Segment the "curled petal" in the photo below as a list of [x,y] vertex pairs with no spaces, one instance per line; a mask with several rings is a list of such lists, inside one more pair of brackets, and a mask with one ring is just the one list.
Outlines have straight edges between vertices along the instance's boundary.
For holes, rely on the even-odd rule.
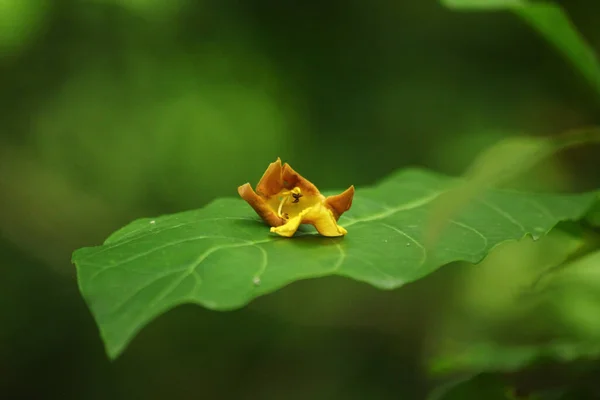
[[278,156],[277,160],[269,165],[256,187],[257,192],[261,195],[266,197],[270,197],[280,192],[284,187],[283,185],[282,168],[281,160]]
[[314,225],[319,234],[329,237],[335,237],[347,235],[347,230],[337,224],[336,219],[332,211],[321,203],[315,206],[310,208],[304,218],[304,222]]
[[321,235],[329,237],[335,237],[344,236],[347,232],[344,228],[338,225],[334,216],[333,212],[322,204],[317,204],[304,210],[299,214],[288,221],[283,225],[276,227],[272,227],[270,231],[286,237],[292,237],[297,230],[300,224],[312,224]]
[[325,199],[326,206],[330,208],[334,215],[336,222],[342,214],[350,209],[355,191],[353,184],[346,190],[342,193],[337,195],[330,196]]
[[320,193],[316,186],[296,172],[292,168],[288,163],[285,163],[283,167],[282,174],[283,182],[286,188],[290,188],[299,187],[304,195],[319,195]]
[[238,193],[255,211],[268,225],[275,227],[283,225],[286,222],[276,214],[272,208],[270,208],[263,198],[256,194],[249,183],[246,183],[238,188]]
[[271,227],[270,231],[284,237],[289,237],[293,236],[299,227],[302,222],[303,215],[301,215],[309,210],[305,210],[294,217],[290,219],[284,224],[280,226],[275,227]]

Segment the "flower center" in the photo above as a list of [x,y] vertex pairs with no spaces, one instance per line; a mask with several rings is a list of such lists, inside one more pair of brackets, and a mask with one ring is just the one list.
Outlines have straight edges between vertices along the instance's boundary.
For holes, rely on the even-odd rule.
[[292,203],[299,203],[300,199],[303,195],[299,187],[296,187],[289,191],[285,191],[281,193],[282,196],[279,205],[278,209],[277,214],[280,218],[288,219],[289,217],[286,212],[282,214],[283,207],[285,203],[289,200],[293,198]]

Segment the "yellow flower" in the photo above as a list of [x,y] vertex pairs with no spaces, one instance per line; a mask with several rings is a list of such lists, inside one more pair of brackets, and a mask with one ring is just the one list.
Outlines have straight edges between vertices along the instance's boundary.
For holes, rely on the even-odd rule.
[[351,207],[355,186],[351,186],[341,194],[326,197],[321,194],[316,186],[295,171],[286,162],[283,166],[279,157],[275,162],[270,164],[256,187],[256,193],[248,182],[238,188],[238,192],[241,196],[271,228],[270,231],[286,237],[293,236],[300,224],[312,224],[321,235],[330,237],[343,236],[348,232],[336,223],[339,217]]

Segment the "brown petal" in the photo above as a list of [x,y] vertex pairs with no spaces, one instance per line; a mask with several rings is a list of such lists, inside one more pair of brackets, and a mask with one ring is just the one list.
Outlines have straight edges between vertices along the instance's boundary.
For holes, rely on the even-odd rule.
[[346,190],[342,193],[337,195],[330,196],[325,199],[325,205],[332,210],[336,220],[346,211],[350,209],[352,202],[355,190],[353,185]]
[[238,188],[238,193],[255,211],[268,225],[275,227],[283,225],[286,221],[279,217],[278,217],[276,213],[270,208],[263,198],[256,194],[249,183],[246,183]]
[[270,197],[280,192],[283,188],[282,167],[281,160],[278,156],[277,160],[269,165],[256,187],[258,194],[264,197]]
[[292,168],[288,163],[285,163],[283,167],[283,171],[282,173],[284,186],[289,189],[291,189],[295,187],[299,187],[302,191],[303,195],[319,195],[320,193],[316,186],[296,172]]

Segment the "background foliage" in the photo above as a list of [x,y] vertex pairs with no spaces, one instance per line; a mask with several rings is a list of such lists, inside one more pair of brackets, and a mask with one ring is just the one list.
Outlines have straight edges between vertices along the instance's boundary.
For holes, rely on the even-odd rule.
[[[566,225],[551,246],[557,257],[547,261],[546,241],[526,241],[501,248],[481,266],[456,263],[398,291],[384,292],[341,278],[303,281],[254,302],[243,310],[222,314],[191,306],[180,307],[151,323],[115,363],[108,362],[95,325],[77,290],[70,254],[76,248],[100,243],[109,233],[135,218],[198,208],[217,197],[235,196],[235,187],[260,175],[267,163],[279,155],[322,188],[371,184],[398,168],[417,165],[452,174],[461,174],[481,150],[505,136],[555,134],[571,128],[599,123],[597,94],[550,45],[511,13],[455,13],[433,1],[290,3],[260,0],[244,1],[7,0],[0,3],[0,86],[1,90],[0,179],[0,393],[8,397],[113,398],[333,398],[423,398],[439,381],[432,381],[428,370],[453,371],[460,378],[486,369],[500,355],[544,343],[541,339],[563,337],[559,354],[594,353],[586,344],[597,337],[600,328],[592,322],[599,305],[594,290],[583,290],[575,278],[556,289],[559,308],[545,303],[524,307],[514,300],[529,268],[548,268],[598,242],[594,233]],[[566,151],[536,167],[520,184],[530,188],[577,191],[597,189],[600,172],[597,146]],[[506,384],[530,391],[577,382],[574,388],[587,396],[599,365],[583,359],[573,364],[545,364],[526,371],[483,377],[483,385],[504,394]],[[600,49],[596,2],[579,0],[563,4],[592,47]],[[466,342],[480,346],[456,352]],[[540,319],[528,324],[531,314]]]

